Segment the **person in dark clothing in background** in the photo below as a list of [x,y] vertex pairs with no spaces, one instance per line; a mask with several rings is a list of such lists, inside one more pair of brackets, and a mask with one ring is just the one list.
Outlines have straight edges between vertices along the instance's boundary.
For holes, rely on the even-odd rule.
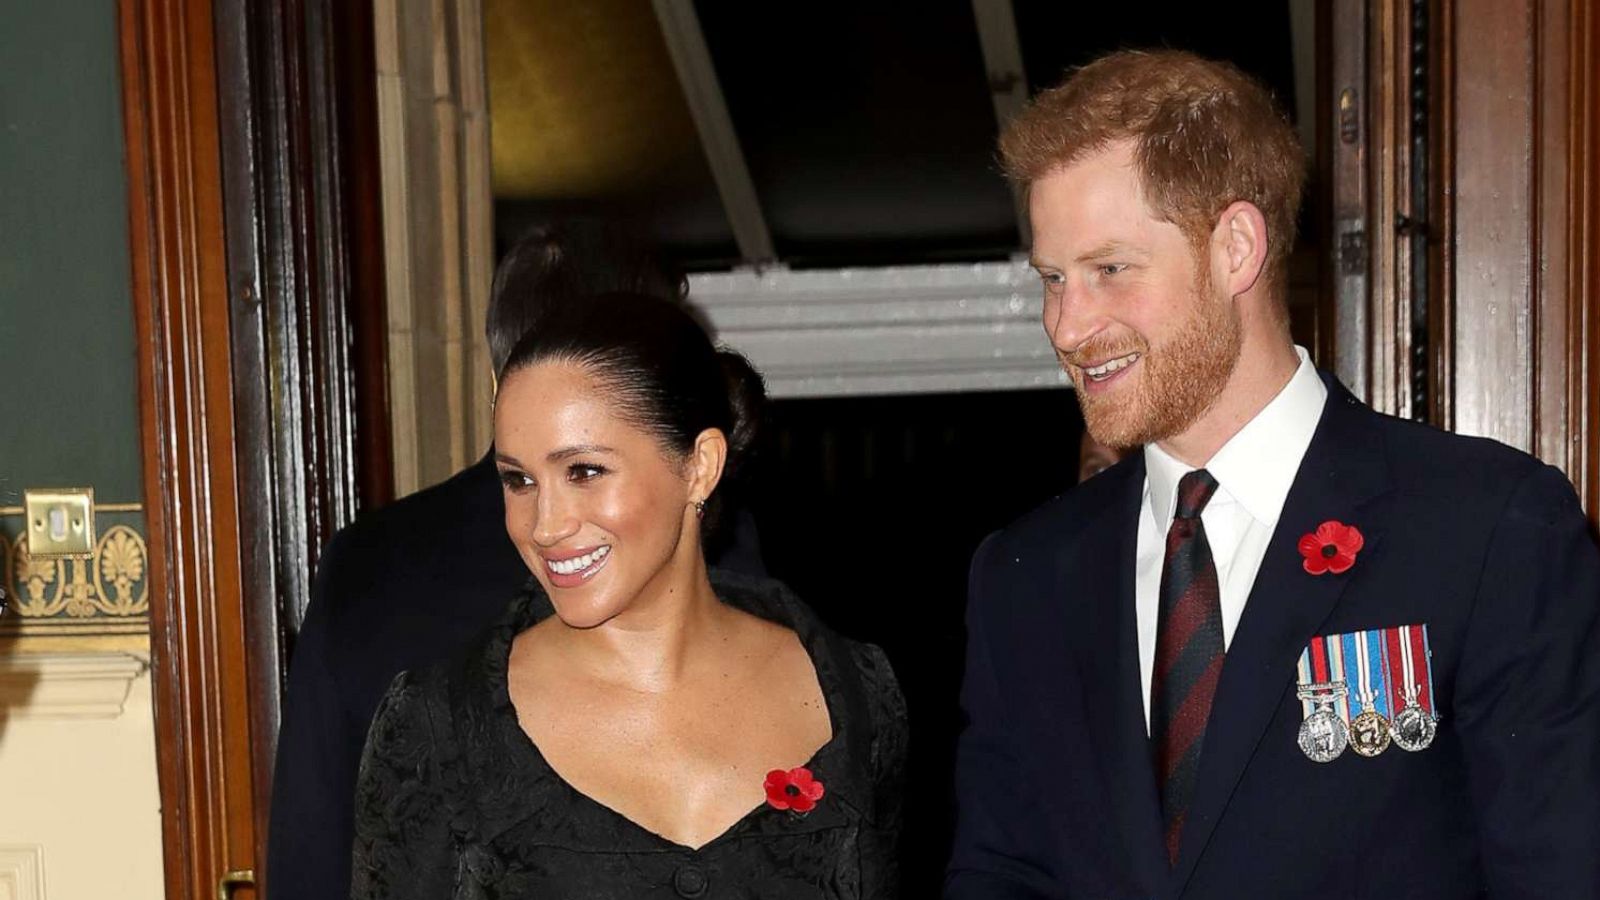
[[[321,557],[307,614],[294,648],[276,758],[268,837],[268,871],[274,900],[320,900],[349,896],[354,789],[359,759],[373,712],[396,674],[453,654],[495,621],[531,575],[506,534],[501,487],[491,453],[448,480],[364,515],[335,535]],[[496,372],[542,312],[597,294],[624,291],[681,301],[687,292],[685,279],[624,230],[611,224],[576,222],[542,227],[529,233],[508,252],[497,270],[485,327]],[[717,567],[750,574],[765,575],[747,516],[738,516],[737,537],[712,560]]]

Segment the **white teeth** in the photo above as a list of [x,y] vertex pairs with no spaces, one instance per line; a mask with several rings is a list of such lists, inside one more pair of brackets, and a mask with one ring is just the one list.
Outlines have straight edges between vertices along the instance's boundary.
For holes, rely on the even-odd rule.
[[547,560],[547,566],[556,574],[570,575],[587,569],[606,557],[610,550],[610,546],[602,546],[583,556],[559,561]]
[[1132,353],[1125,356],[1114,359],[1094,367],[1087,367],[1083,369],[1085,375],[1096,380],[1104,378],[1117,371],[1121,370],[1139,359],[1140,354]]

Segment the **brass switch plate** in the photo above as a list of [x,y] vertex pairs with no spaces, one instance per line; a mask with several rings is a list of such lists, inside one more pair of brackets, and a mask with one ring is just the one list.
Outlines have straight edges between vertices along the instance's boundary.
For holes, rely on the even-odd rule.
[[29,556],[40,559],[91,558],[95,538],[93,488],[68,488],[25,490],[26,531]]

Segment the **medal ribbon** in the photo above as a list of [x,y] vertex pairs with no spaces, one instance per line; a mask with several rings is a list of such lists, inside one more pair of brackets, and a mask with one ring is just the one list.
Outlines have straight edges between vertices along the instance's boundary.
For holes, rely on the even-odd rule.
[[1356,667],[1357,684],[1351,686],[1352,714],[1356,715],[1371,710],[1387,718],[1389,707],[1387,692],[1388,676],[1381,630],[1367,630],[1348,633],[1340,636],[1346,659],[1351,660]]
[[1367,632],[1361,631],[1348,633],[1341,636],[1341,641],[1346,657],[1354,662],[1355,667],[1356,683],[1352,692],[1355,701],[1352,705],[1352,711],[1358,714],[1369,709],[1373,701],[1372,673],[1368,651]]
[[[1357,715],[1370,709],[1388,720],[1406,704],[1406,684],[1418,685],[1418,653],[1427,663],[1426,677],[1422,681],[1417,702],[1431,712],[1431,655],[1427,646],[1426,626],[1419,625],[1368,630],[1314,637],[1301,654],[1297,663],[1297,678],[1299,687],[1345,681],[1348,693],[1334,702],[1334,709],[1347,724]],[[1302,697],[1302,716],[1309,717],[1318,706],[1314,699]]]
[[1369,676],[1373,681],[1366,689],[1372,692],[1372,710],[1388,720],[1392,714],[1392,708],[1388,700],[1388,683],[1390,678],[1382,633],[1381,629],[1373,629],[1361,633],[1362,653]]
[[1347,673],[1342,636],[1331,636],[1325,643],[1329,659],[1329,673],[1331,682],[1344,682],[1346,690],[1336,698],[1333,706],[1336,713],[1348,726],[1351,718],[1351,687]]
[[[1315,636],[1300,657],[1297,674],[1300,686],[1315,684],[1327,685],[1337,682],[1345,682],[1346,690],[1336,697],[1329,695],[1325,699],[1332,701],[1331,707],[1348,725],[1351,715],[1350,691],[1346,673],[1346,656],[1343,646],[1344,635]],[[1301,697],[1303,716],[1308,718],[1317,708],[1317,698]]]
[[[1304,687],[1314,682],[1313,681],[1310,645],[1301,654],[1297,667],[1298,683],[1299,687]],[[1311,699],[1304,697],[1301,698],[1303,718],[1309,717],[1315,711],[1315,705]]]
[[[1346,695],[1335,700],[1333,706],[1339,716],[1348,724],[1355,715],[1370,708],[1389,720],[1407,705],[1410,693],[1415,692],[1414,702],[1430,714],[1434,713],[1431,652],[1426,623],[1313,637],[1297,661],[1298,686],[1344,682],[1348,689]],[[1309,717],[1318,707],[1312,698],[1301,698],[1303,716]],[[1370,705],[1364,699],[1372,697]]]
[[1433,711],[1431,664],[1425,623],[1384,629],[1383,633],[1386,650],[1391,666],[1398,662],[1399,671],[1391,673],[1389,688],[1391,707],[1396,713],[1407,705],[1410,694],[1415,691],[1414,701],[1431,715]]
[[1311,660],[1313,681],[1317,683],[1327,683],[1329,679],[1329,669],[1326,648],[1326,639],[1320,636],[1313,638],[1309,648]]
[[1423,675],[1418,700],[1423,709],[1436,718],[1437,714],[1433,696],[1431,657],[1431,649],[1429,645],[1426,624],[1411,626],[1415,653],[1419,654],[1422,661]]

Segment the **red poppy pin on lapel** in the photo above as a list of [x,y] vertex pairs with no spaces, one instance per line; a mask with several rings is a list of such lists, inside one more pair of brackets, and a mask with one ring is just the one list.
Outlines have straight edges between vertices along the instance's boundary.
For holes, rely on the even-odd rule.
[[1342,574],[1351,568],[1364,544],[1364,538],[1359,529],[1352,525],[1346,525],[1336,520],[1328,520],[1320,524],[1314,532],[1305,535],[1299,540],[1298,548],[1303,557],[1303,566],[1306,572],[1312,575],[1321,575],[1325,573]]
[[823,783],[816,780],[808,768],[798,767],[787,771],[776,769],[769,772],[764,783],[768,804],[778,810],[789,810],[802,815],[810,812],[824,795],[825,791]]

